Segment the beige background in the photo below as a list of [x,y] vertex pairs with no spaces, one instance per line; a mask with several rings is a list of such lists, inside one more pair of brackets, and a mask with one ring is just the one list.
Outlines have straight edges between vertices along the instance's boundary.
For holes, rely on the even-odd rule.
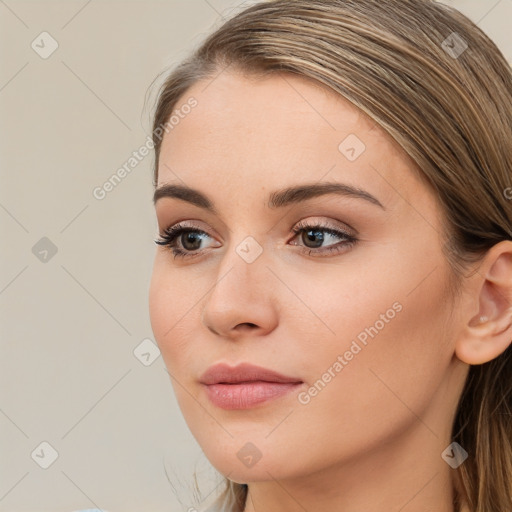
[[[93,197],[93,189],[102,185],[144,142],[150,130],[151,100],[144,109],[145,96],[153,79],[167,67],[177,62],[211,30],[243,4],[234,0],[101,1],[24,1],[0,0],[0,223],[2,244],[0,274],[1,349],[0,378],[0,511],[43,511],[64,512],[97,507],[112,512],[183,511],[194,505],[191,495],[192,470],[197,462],[206,495],[215,487],[214,473],[190,434],[178,408],[161,357],[135,355],[154,347],[148,312],[147,299],[156,232],[151,196],[152,153],[139,163],[102,201]],[[495,40],[508,59],[512,61],[510,27],[512,0],[446,1],[464,12]],[[34,40],[38,52],[51,50],[50,36],[38,36],[46,30],[59,46],[46,60],[30,46]],[[40,467],[52,461],[52,450],[41,442],[48,442],[59,455],[47,469]]]

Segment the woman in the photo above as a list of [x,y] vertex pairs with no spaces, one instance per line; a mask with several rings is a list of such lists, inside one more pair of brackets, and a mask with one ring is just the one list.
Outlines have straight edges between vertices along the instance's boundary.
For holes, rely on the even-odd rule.
[[501,52],[481,30],[456,10],[429,0],[279,0],[254,4],[223,24],[183,63],[168,76],[159,93],[153,125],[155,205],[159,232],[149,299],[152,326],[186,422],[212,465],[226,477],[226,488],[211,510],[255,512],[318,510],[402,512],[511,512],[512,506],[512,73]]

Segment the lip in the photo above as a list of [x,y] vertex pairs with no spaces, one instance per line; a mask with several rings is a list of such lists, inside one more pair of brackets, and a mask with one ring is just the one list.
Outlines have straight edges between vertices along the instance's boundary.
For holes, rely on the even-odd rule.
[[205,373],[200,377],[200,382],[207,385],[216,384],[225,384],[244,383],[258,381],[277,383],[302,383],[301,379],[284,375],[263,367],[257,366],[247,363],[242,363],[233,367],[223,363],[210,366]]
[[231,410],[236,409],[247,409],[257,405],[283,396],[304,384],[300,379],[283,375],[272,370],[247,363],[243,363],[234,367],[224,364],[217,364],[212,366],[201,376],[200,381],[204,386],[208,397],[213,404],[223,409]]

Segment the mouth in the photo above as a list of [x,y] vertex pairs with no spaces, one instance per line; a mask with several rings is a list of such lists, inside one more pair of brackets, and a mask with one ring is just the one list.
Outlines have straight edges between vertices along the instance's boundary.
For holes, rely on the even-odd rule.
[[301,379],[284,375],[269,369],[256,366],[245,363],[233,367],[223,364],[218,364],[211,367],[204,373],[200,380],[210,401],[216,406],[226,410],[241,409],[247,409],[263,403],[286,395],[304,384]]

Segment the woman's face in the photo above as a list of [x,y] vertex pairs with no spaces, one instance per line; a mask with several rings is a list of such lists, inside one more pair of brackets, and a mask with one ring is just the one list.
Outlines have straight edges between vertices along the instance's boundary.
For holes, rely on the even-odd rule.
[[[157,189],[169,184],[196,190],[196,195],[170,190],[155,202],[160,237],[179,222],[190,230],[175,239],[174,246],[186,255],[174,257],[171,246],[157,246],[149,297],[152,328],[172,380],[179,406],[191,431],[214,466],[233,481],[242,482],[298,478],[368,457],[404,456],[394,437],[406,442],[411,465],[428,458],[438,460],[449,439],[451,423],[463,382],[465,366],[454,357],[449,270],[442,248],[440,210],[430,189],[415,175],[412,162],[381,130],[347,101],[313,82],[287,73],[259,79],[225,71],[216,78],[195,83],[177,104],[172,128],[164,135],[159,164]],[[240,385],[226,384],[210,389],[200,381],[204,372],[216,363],[250,363],[294,378],[296,385]],[[325,183],[344,185],[337,191],[308,193]],[[258,403],[255,392],[281,392],[271,399]],[[244,406],[235,399],[241,388],[248,401]],[[296,192],[282,193],[287,188],[305,187]]]

